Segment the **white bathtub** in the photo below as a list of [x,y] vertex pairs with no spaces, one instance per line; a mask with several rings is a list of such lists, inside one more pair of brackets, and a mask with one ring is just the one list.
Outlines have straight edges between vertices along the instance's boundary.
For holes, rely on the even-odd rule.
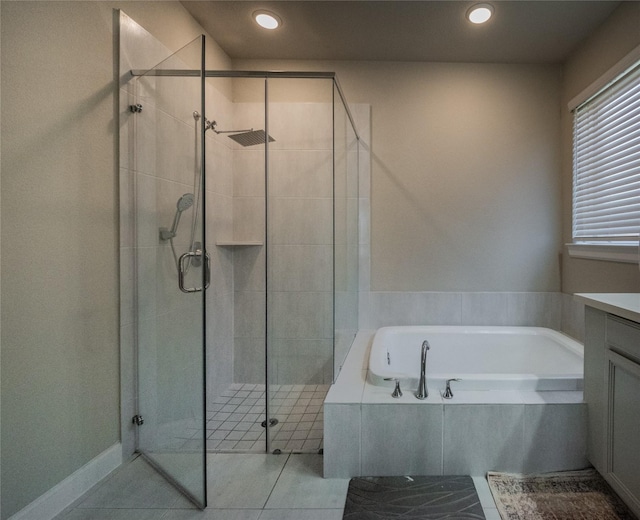
[[583,345],[562,334],[546,328],[528,327],[419,326],[385,327],[376,331],[370,352],[368,377],[370,383],[380,386],[393,386],[387,378],[400,378],[404,388],[416,388],[419,377],[421,344],[426,340],[430,343],[426,366],[427,386],[430,392],[443,390],[447,379],[459,378],[459,382],[452,383],[452,390],[505,390],[538,391],[583,390]]

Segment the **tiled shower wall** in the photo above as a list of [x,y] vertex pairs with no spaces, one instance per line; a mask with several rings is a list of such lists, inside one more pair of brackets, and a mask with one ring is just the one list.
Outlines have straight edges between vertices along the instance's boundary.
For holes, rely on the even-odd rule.
[[[265,264],[266,260],[265,235],[265,153],[264,146],[258,145],[245,148],[238,146],[233,151],[233,184],[232,239],[237,242],[256,242],[260,244],[255,246],[239,246],[234,248],[234,269],[233,334],[234,356],[233,378],[236,383],[265,384],[266,336],[265,322],[266,312]],[[234,104],[233,109],[228,125],[236,129],[253,128],[264,128],[264,104]]]
[[[333,106],[328,103],[269,103],[269,133],[276,139],[269,147],[269,225],[267,230],[269,247],[269,358],[270,384],[322,384],[331,382],[333,370],[333,309],[332,305],[333,267]],[[265,248],[261,246],[235,247],[235,272],[234,335],[235,351],[234,378],[237,383],[264,383],[265,331],[266,302],[265,293]],[[236,149],[234,157],[234,240],[264,241],[265,216],[264,148],[256,147]],[[234,128],[260,128],[264,121],[264,104],[236,103]]]
[[[205,133],[206,171],[206,248],[211,257],[211,283],[206,295],[207,332],[206,336],[207,388],[207,401],[211,402],[232,384],[234,356],[233,347],[233,325],[234,293],[233,289],[234,253],[232,248],[216,246],[217,242],[226,241],[232,237],[233,185],[233,169],[234,151],[231,140],[208,129]],[[205,83],[206,117],[210,120],[220,120],[225,121],[232,117],[233,105],[224,92],[229,90],[229,80],[215,80],[207,79]]]

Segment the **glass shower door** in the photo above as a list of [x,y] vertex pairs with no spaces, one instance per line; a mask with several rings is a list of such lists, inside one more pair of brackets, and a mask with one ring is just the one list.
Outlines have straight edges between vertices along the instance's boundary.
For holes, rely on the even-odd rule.
[[322,447],[323,425],[322,403],[333,378],[334,312],[333,302],[334,280],[333,250],[334,246],[333,167],[333,85],[332,79],[268,78],[267,119],[268,133],[276,140],[267,145],[267,301],[268,451],[317,453]]
[[201,508],[206,507],[205,384],[205,288],[208,283],[208,263],[204,250],[204,174],[203,128],[204,40],[201,36],[136,80],[135,131],[135,206],[136,240],[135,302],[137,318],[138,414],[133,420],[137,425],[138,451]]

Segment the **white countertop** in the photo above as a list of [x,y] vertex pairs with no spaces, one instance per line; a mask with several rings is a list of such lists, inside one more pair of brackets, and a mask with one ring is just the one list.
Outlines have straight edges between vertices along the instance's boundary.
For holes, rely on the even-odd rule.
[[640,322],[640,293],[578,293],[574,296],[584,304],[598,309],[636,322]]

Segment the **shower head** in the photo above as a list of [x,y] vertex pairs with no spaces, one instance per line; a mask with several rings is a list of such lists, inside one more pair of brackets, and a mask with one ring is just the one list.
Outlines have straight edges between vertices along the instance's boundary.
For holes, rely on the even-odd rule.
[[176,205],[177,209],[171,229],[163,227],[160,228],[160,236],[161,240],[167,240],[175,238],[180,219],[182,213],[188,209],[194,204],[195,198],[194,194],[190,193],[187,193],[179,198]]
[[[265,139],[266,135],[265,131],[261,129],[262,130],[253,130],[234,134],[227,136],[232,139],[244,147],[256,145],[265,143]],[[273,142],[276,140],[270,136],[268,136],[269,142]]]
[[177,205],[177,209],[180,213],[184,211],[193,205],[195,199],[194,194],[190,193],[186,193],[178,200]]
[[[265,143],[266,135],[265,130],[254,130],[253,128],[246,130],[217,130],[217,121],[210,121],[205,118],[205,131],[211,129],[217,134],[231,134],[227,136],[244,147],[256,145]],[[268,136],[269,142],[273,142],[276,140],[270,136]]]

